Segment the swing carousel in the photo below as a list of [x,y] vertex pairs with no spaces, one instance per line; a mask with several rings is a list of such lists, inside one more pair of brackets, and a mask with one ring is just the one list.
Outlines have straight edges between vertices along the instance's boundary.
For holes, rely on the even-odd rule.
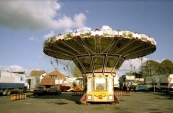
[[137,58],[145,56],[152,53],[156,50],[156,41],[152,38],[144,34],[140,34],[136,32],[126,31],[118,31],[109,29],[101,30],[97,29],[95,30],[85,30],[77,32],[70,32],[51,37],[44,42],[44,46],[43,50],[45,54],[58,59],[69,60],[74,62],[81,72],[84,78],[85,92],[81,99],[81,103],[100,102],[108,102],[113,103],[118,101],[117,97],[114,91],[114,77],[116,76],[116,72],[120,67],[125,60]]

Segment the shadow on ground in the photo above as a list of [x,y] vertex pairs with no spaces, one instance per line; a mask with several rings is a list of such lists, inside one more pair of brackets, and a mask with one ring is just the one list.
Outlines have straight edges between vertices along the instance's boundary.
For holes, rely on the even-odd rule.
[[148,92],[151,94],[160,96],[164,96],[168,99],[173,99],[173,93],[171,92]]
[[[81,104],[79,101],[82,96],[83,95],[77,96],[72,96],[72,93],[70,92],[63,92],[59,95],[41,95],[35,96],[31,93],[27,93],[27,98],[42,99],[50,99],[48,100],[53,99],[63,99],[71,101],[73,101],[77,104]],[[62,105],[67,104],[69,103],[63,102],[56,102],[58,103],[54,103],[57,104]]]

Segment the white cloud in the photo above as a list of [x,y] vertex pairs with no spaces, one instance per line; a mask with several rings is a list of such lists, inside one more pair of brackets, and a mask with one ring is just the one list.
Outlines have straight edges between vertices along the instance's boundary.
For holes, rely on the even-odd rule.
[[118,71],[118,73],[125,74],[127,72],[134,71],[132,72],[136,71],[137,73],[140,68],[141,64],[148,60],[150,60],[144,57],[142,58],[138,58],[124,61],[124,62]]
[[31,41],[35,41],[39,42],[39,39],[36,38],[32,36],[28,39]]
[[30,40],[34,40],[34,37],[32,36],[28,39]]
[[44,39],[47,39],[55,35],[54,31],[49,31],[51,32],[43,36]]
[[73,20],[72,18],[62,14],[61,15],[59,11],[61,7],[61,4],[56,1],[58,0],[47,0],[43,2],[44,1],[38,0],[18,0],[14,1],[10,0],[4,0],[0,2],[0,26],[2,26],[13,29],[18,29],[25,28],[33,30],[44,29],[56,29],[82,27],[83,27],[85,23],[86,17],[83,13],[75,14]]
[[16,72],[22,72],[26,70],[22,67],[17,65],[12,65],[10,66],[0,66],[0,70],[3,71]]
[[89,27],[82,27],[77,29],[74,31],[78,31],[87,30],[91,30],[91,28]]
[[112,30],[112,28],[106,25],[105,25],[103,26],[102,26],[101,30],[108,29]]
[[72,29],[65,29],[64,33],[65,31],[65,33],[68,32],[73,32]]
[[89,13],[91,11],[86,10],[86,13]]
[[83,27],[85,23],[86,17],[83,13],[79,13],[79,14],[74,15],[74,19],[75,23],[73,24],[77,24],[73,26],[79,27]]
[[13,65],[9,66],[0,66],[0,71],[4,71],[13,72],[25,72],[27,76],[28,75],[30,74],[32,70],[41,70],[36,68],[37,67],[29,67],[25,68],[18,65]]
[[44,54],[37,57],[39,58],[43,58],[44,59],[50,57],[48,55]]

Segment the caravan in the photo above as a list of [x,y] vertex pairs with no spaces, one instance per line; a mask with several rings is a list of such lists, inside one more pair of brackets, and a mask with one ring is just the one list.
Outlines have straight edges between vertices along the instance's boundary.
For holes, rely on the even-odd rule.
[[173,90],[173,74],[171,74],[167,77],[166,75],[161,75],[146,77],[145,79],[145,83],[149,89],[153,89],[154,87],[159,90]]
[[173,74],[170,74],[168,78],[169,84],[168,85],[170,90],[173,90]]
[[0,71],[0,94],[4,95],[8,95],[7,96],[11,94],[12,93],[22,93],[26,91],[25,82],[25,74],[22,72],[23,73],[7,72],[2,71],[1,73]]

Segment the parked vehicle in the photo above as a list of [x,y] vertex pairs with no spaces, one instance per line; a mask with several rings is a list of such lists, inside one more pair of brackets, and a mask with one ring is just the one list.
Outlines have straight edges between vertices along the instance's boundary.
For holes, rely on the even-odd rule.
[[47,93],[47,90],[45,86],[39,86],[35,88],[33,92],[34,97],[35,96],[39,95],[43,95]]
[[173,74],[170,74],[168,78],[169,84],[168,85],[169,87],[170,88],[168,89],[173,91]]
[[61,91],[66,91],[70,90],[71,87],[69,86],[60,86]]
[[57,81],[56,82],[57,79],[56,78],[44,77],[41,81],[40,86],[39,86],[35,89],[33,93],[35,97],[37,95],[52,94],[61,94],[61,90],[60,86],[55,84]]
[[138,87],[137,85],[135,91],[148,91],[148,87],[145,85],[139,85]]
[[136,78],[134,75],[128,76],[130,75],[124,75],[120,77],[119,80],[119,84],[121,91],[122,89],[125,90],[135,90],[136,86],[138,85],[138,81],[143,78],[138,79],[140,78]]
[[48,90],[47,91],[48,94],[59,94],[57,95],[61,94],[61,91],[59,86],[50,86]]
[[3,95],[7,95],[7,96],[11,94],[12,93],[21,93],[26,91],[25,80],[25,74],[23,73],[19,73],[15,72],[17,73],[7,72],[2,72],[4,71],[0,72],[0,93]]
[[158,90],[165,90],[163,91],[167,90],[165,91],[172,90],[173,88],[173,74],[168,75],[170,76],[163,75],[151,76],[145,78],[145,83],[149,89],[153,89],[154,87]]

